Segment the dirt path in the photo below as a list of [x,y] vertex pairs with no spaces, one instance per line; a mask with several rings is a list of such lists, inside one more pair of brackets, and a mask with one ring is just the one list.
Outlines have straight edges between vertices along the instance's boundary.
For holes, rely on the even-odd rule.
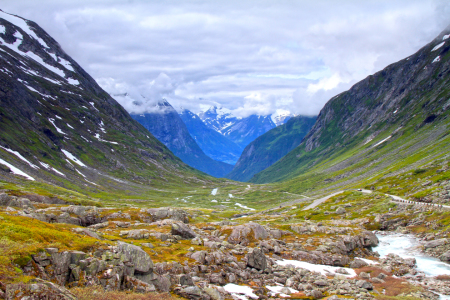
[[330,198],[335,196],[344,192],[345,191],[341,191],[334,193],[318,199],[314,200],[313,203],[312,203],[304,208],[302,209],[304,210],[308,210],[314,208],[324,202]]

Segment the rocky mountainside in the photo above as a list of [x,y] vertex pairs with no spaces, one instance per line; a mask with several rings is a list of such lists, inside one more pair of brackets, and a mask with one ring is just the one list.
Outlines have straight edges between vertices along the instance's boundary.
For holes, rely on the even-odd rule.
[[316,117],[297,116],[291,118],[284,124],[270,130],[257,138],[246,147],[243,152],[231,173],[227,175],[227,178],[240,181],[247,181],[251,179],[253,175],[265,169],[273,164],[293,149],[299,145],[316,121]]
[[153,112],[137,115],[133,114],[132,117],[141,124],[149,131],[160,141],[165,145],[178,157],[184,162],[192,167],[215,177],[223,177],[231,171],[233,166],[213,159],[205,154],[190,134],[186,126],[174,108],[165,100],[158,103]]
[[450,101],[450,53],[449,28],[434,40],[411,56],[391,65],[356,84],[349,90],[332,98],[321,111],[314,126],[299,147],[295,149],[271,167],[256,175],[252,180],[259,183],[285,180],[312,171],[323,180],[334,181],[352,178],[362,178],[385,172],[390,172],[394,169],[407,170],[446,155],[450,149],[446,146],[448,130]]
[[186,126],[189,132],[204,153],[215,160],[234,165],[237,161],[242,151],[240,147],[233,142],[229,140],[221,134],[205,125],[199,116],[184,108],[179,115]]
[[192,184],[204,176],[184,164],[127,113],[118,103],[99,87],[95,81],[70,57],[64,51],[59,44],[35,23],[0,11],[0,179],[5,181],[20,182],[19,178],[10,175],[15,174],[37,184],[50,184],[86,192],[100,193],[105,190],[127,190],[130,196],[132,190],[145,188],[151,190],[156,186],[162,187],[177,184],[181,177]]

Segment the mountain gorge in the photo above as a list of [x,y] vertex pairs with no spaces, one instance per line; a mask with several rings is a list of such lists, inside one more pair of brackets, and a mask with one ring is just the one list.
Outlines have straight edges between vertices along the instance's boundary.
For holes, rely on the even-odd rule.
[[195,114],[188,110],[184,109],[179,115],[186,126],[190,134],[205,153],[207,155],[215,160],[234,165],[238,159],[243,149],[228,139],[218,132],[206,126],[200,118]]
[[174,108],[165,100],[158,103],[153,112],[136,115],[131,115],[134,119],[140,123],[160,141],[165,145],[178,157],[187,164],[197,169],[215,177],[223,177],[231,171],[233,166],[213,159],[205,154],[190,134],[187,127]]
[[297,116],[291,118],[284,124],[270,130],[257,138],[246,147],[231,173],[227,175],[228,178],[240,181],[248,181],[257,173],[262,171],[273,164],[293,149],[299,145],[316,121],[316,117]]

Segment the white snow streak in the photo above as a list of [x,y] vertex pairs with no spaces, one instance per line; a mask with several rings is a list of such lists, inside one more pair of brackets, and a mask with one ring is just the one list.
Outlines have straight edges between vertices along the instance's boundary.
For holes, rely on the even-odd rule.
[[442,47],[445,43],[446,42],[441,42],[441,43],[434,47],[431,51],[432,52],[437,50]]
[[65,135],[67,134],[65,133],[61,130],[61,129],[56,126],[54,122],[56,121],[52,118],[47,119],[49,120],[56,129],[58,133]]
[[18,152],[1,146],[0,147],[1,148],[8,152],[13,154],[23,161],[30,165],[31,167],[35,169],[39,169],[40,168],[29,161]]
[[235,203],[235,205],[245,209],[251,210],[255,210],[256,209],[250,208],[248,207],[239,203]]
[[86,167],[86,165],[76,158],[76,157],[66,150],[62,149],[61,151],[63,152],[66,157],[79,165],[83,167]]
[[391,138],[391,136],[388,136],[388,137],[382,140],[373,146],[374,147],[375,147],[385,142]]
[[[253,292],[252,288],[248,286],[242,286],[230,283],[229,283],[223,287],[226,291],[237,297],[241,299],[249,299],[246,297],[250,297],[252,299],[258,299],[259,297],[255,294]],[[243,298],[238,295],[244,295],[244,297]]]
[[42,166],[49,170],[51,170],[60,175],[61,175],[65,177],[66,176],[65,174],[61,172],[49,165],[45,163],[41,162],[39,162]]
[[432,62],[432,63],[439,62],[441,58],[439,57],[441,56],[437,56]]
[[211,195],[215,195],[214,196],[217,194],[218,190],[218,188],[216,188],[211,191]]
[[[285,266],[288,265],[293,265],[294,267],[306,269],[313,272],[318,272],[322,274],[322,275],[326,275],[332,273],[336,273],[336,270],[341,268],[342,267],[335,267],[326,265],[314,264],[302,261],[292,260],[280,260],[275,262],[279,265]],[[353,269],[349,268],[342,268],[346,270],[349,274],[341,274],[347,277],[352,277],[356,276],[356,272]]]
[[29,175],[17,168],[7,162],[2,159],[0,159],[0,164],[6,165],[12,172],[14,174],[23,176],[29,180],[30,180],[34,181],[35,179]]

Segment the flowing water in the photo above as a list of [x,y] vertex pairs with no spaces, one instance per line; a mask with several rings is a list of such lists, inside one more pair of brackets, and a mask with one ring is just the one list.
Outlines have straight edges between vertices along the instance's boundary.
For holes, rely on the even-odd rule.
[[[391,233],[387,234],[376,234],[380,242],[378,246],[373,249],[379,253],[381,258],[390,253],[396,254],[403,258],[416,258],[417,270],[423,272],[427,276],[433,277],[440,275],[450,275],[450,265],[443,262],[436,258],[428,256],[420,251],[420,243],[416,236],[396,233]],[[440,295],[440,299],[445,300],[450,300],[450,296],[446,295]]]

